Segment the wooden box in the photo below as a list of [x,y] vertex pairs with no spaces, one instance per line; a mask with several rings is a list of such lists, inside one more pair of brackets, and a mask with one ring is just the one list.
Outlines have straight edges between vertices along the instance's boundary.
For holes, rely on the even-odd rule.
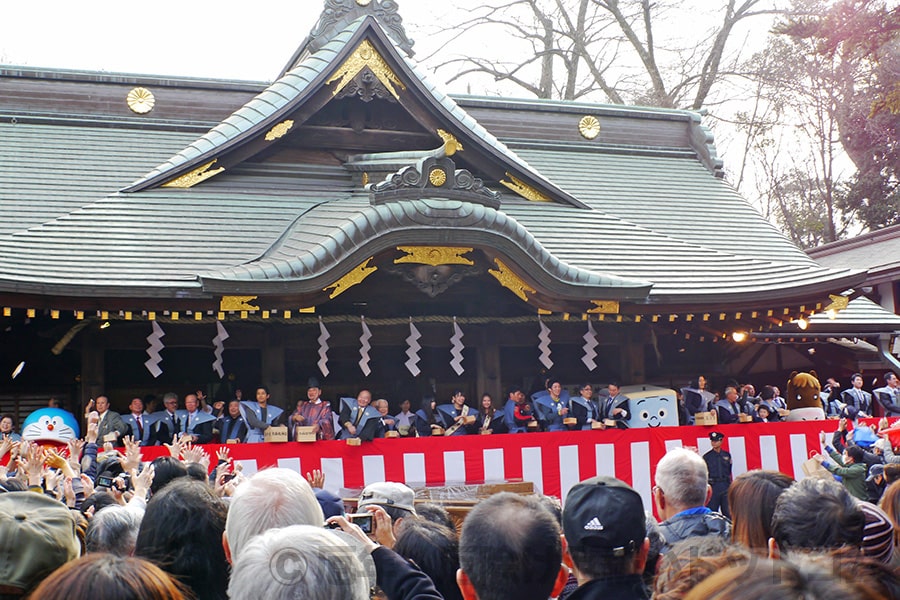
[[751,415],[743,414],[741,414],[737,417],[739,417],[739,422],[742,423],[749,423],[753,422],[753,419]]
[[600,430],[604,429],[604,422],[598,420],[594,420],[591,424],[591,429],[594,430]]
[[431,435],[434,436],[443,436],[444,434],[444,429],[441,427],[437,425],[431,425]]
[[530,431],[537,431],[539,428],[539,423],[533,420],[528,422],[526,428]]
[[611,419],[605,419],[601,422],[608,428],[616,428],[617,424],[615,420]]
[[695,414],[695,424],[703,426],[713,426],[718,425],[717,415],[717,411],[711,411],[709,412],[699,412]]
[[785,418],[789,416],[791,411],[787,409],[783,409],[779,408],[780,409],[777,409],[778,414],[783,418]]
[[361,446],[362,441],[358,438],[354,438],[352,437],[346,439],[346,444],[349,446]]
[[399,438],[401,434],[397,431],[390,430],[385,432],[385,438]]
[[480,430],[480,432],[481,435],[487,435],[492,434],[492,430],[488,429],[484,429]]
[[297,426],[295,432],[296,430],[296,442],[302,442],[307,443],[316,441],[316,434],[314,431],[314,426]]
[[463,421],[464,426],[465,425],[471,425],[475,423],[477,418],[473,415],[469,415],[471,416],[466,416]]
[[264,438],[265,442],[288,442],[288,428],[285,426],[269,426],[264,433]]
[[573,426],[577,425],[577,418],[573,417],[567,417],[563,419],[563,424],[567,426]]

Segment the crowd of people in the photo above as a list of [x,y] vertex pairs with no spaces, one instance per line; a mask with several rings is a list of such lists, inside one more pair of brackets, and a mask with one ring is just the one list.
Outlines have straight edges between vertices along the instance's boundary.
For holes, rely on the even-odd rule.
[[[186,394],[180,408],[178,395],[171,392],[162,395],[162,409],[154,411],[155,399],[135,397],[129,402],[127,414],[111,411],[108,396],[100,395],[87,406],[86,413],[96,409],[100,417],[100,440],[119,442],[127,435],[145,445],[166,445],[179,436],[194,443],[245,443],[263,442],[268,428],[286,426],[288,439],[298,441],[303,434],[322,440],[357,438],[363,441],[387,437],[415,437],[617,428],[627,428],[632,412],[631,401],[614,381],[600,390],[586,382],[570,394],[558,379],[548,378],[544,389],[528,395],[520,385],[509,386],[505,400],[497,403],[490,394],[482,394],[476,409],[461,390],[454,391],[446,403],[427,395],[416,410],[409,399],[400,400],[393,414],[388,399],[374,399],[370,389],[361,389],[354,398],[340,398],[336,407],[323,398],[322,387],[316,378],[309,379],[307,397],[299,400],[293,410],[284,410],[272,403],[268,386],[257,386],[252,400],[245,400],[239,388],[231,399],[209,402],[202,389]],[[782,421],[789,414],[788,403],[777,386],[765,385],[758,394],[753,385],[731,381],[718,392],[711,392],[706,378],[701,376],[676,392],[680,425],[693,424],[697,413],[715,413],[718,424]],[[884,385],[869,392],[863,389],[863,375],[853,374],[846,389],[829,377],[819,397],[826,417],[855,419],[878,416],[900,416],[900,379],[891,371],[883,375]],[[12,414],[0,418],[0,438],[19,439]]]
[[[557,498],[501,492],[482,500],[458,523],[440,506],[418,501],[414,490],[398,482],[373,482],[349,502],[326,490],[323,474],[271,467],[246,478],[229,457],[229,445],[220,445],[214,457],[182,436],[167,443],[169,454],[144,465],[139,440],[124,437],[124,452],[101,440],[99,412],[88,414],[87,435],[63,448],[42,447],[27,441],[0,440],[0,546],[0,598],[156,600],[206,599],[414,600],[683,599],[899,599],[900,531],[900,463],[892,449],[859,457],[856,431],[869,428],[844,421],[822,447],[834,463],[824,473],[798,481],[778,472],[750,471],[732,479],[731,462],[720,431],[710,433],[711,449],[703,456],[691,448],[672,448],[656,466],[652,490],[655,513],[647,511],[641,496],[626,483],[611,477],[593,477],[570,488],[563,506]],[[876,470],[881,478],[877,495],[868,487]]]

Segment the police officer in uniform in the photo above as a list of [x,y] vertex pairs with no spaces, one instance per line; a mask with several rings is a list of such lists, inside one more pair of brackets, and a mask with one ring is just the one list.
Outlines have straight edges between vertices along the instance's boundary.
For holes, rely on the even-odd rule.
[[707,507],[712,510],[721,512],[725,517],[731,517],[727,499],[727,494],[732,478],[732,459],[730,453],[722,448],[724,436],[721,432],[715,431],[709,434],[712,449],[703,455],[708,468],[708,481],[712,489],[712,493]]

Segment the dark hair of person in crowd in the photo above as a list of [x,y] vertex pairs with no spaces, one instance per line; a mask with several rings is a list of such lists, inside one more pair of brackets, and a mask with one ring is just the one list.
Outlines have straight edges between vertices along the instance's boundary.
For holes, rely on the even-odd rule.
[[30,597],[43,600],[89,600],[104,599],[127,600],[181,600],[186,598],[184,587],[159,568],[146,560],[101,553],[93,553],[63,565],[44,580]]
[[755,560],[745,549],[730,545],[720,536],[691,537],[676,543],[663,557],[660,562],[659,573],[654,583],[653,600],[680,600],[700,582],[720,570],[745,564],[751,560]]
[[536,495],[536,496],[544,508],[547,509],[558,523],[561,530],[562,526],[562,506],[560,500],[556,497],[544,495]]
[[101,510],[109,506],[118,506],[116,499],[109,492],[101,491],[94,491],[96,492],[87,498],[85,498],[81,505],[80,510],[83,514],[87,514],[88,510],[92,507],[94,508],[93,514],[97,514]]
[[775,388],[770,385],[765,385],[761,390],[759,396],[762,401],[772,400],[776,397]]
[[845,451],[849,457],[853,459],[854,463],[863,463],[865,456],[864,450],[860,447],[855,445],[847,447]]
[[801,566],[784,561],[755,558],[745,564],[722,569],[702,581],[684,596],[685,600],[871,600],[884,597],[877,594],[864,583],[847,580],[828,565],[805,564]]
[[663,549],[666,545],[666,541],[662,533],[658,523],[651,513],[647,512],[645,520],[647,532],[646,536],[650,542],[646,561],[643,574],[644,584],[651,591],[656,574],[658,565],[661,558]]
[[448,511],[440,505],[429,503],[416,504],[416,511],[419,518],[445,526],[456,534],[456,524]]
[[136,542],[135,555],[148,559],[189,587],[197,600],[225,600],[228,583],[228,567],[222,543],[227,513],[227,506],[214,495],[208,485],[186,478],[181,478],[168,484],[148,502]]
[[900,552],[900,483],[896,482],[886,488],[878,504],[894,525],[894,532],[893,536],[894,542],[894,552]]
[[884,477],[887,484],[889,486],[893,483],[900,480],[900,463],[889,463],[884,466]]
[[554,589],[562,560],[562,546],[559,524],[536,498],[501,492],[479,502],[464,521],[460,541],[460,563],[462,569],[481,598],[516,598],[520,600],[546,600]]
[[151,495],[158,493],[165,485],[178,478],[187,476],[187,469],[184,464],[179,460],[170,456],[162,456],[153,460],[151,464],[155,468],[153,481],[150,487],[150,491]]
[[208,472],[200,463],[188,463],[185,467],[187,477],[200,482],[207,482],[208,478]]
[[859,549],[862,540],[865,517],[854,499],[844,487],[833,481],[808,478],[794,484],[779,496],[772,521],[772,535],[781,551],[798,550],[824,550],[840,548],[846,546]]
[[445,600],[462,600],[462,594],[456,582],[456,573],[459,567],[459,542],[454,531],[442,525],[421,519],[404,521],[393,549],[399,555],[414,562],[419,568],[429,576]]
[[778,497],[794,483],[793,479],[781,473],[773,471],[753,470],[740,475],[734,479],[728,490],[728,505],[731,509],[732,517],[732,542],[743,546],[761,556],[768,557],[768,541],[772,536],[772,518]]

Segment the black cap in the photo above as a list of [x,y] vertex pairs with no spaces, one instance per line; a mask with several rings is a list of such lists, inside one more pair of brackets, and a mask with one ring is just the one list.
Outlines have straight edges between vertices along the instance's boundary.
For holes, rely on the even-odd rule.
[[722,441],[725,437],[723,433],[716,431],[714,431],[709,434],[709,439],[712,441]]
[[569,546],[575,550],[592,549],[606,552],[613,556],[624,556],[638,550],[646,536],[646,523],[643,502],[640,495],[632,488],[620,480],[611,477],[599,476],[578,483],[568,492],[563,513],[563,529]]
[[315,377],[310,377],[308,380],[308,388],[320,388],[320,384],[319,380]]

